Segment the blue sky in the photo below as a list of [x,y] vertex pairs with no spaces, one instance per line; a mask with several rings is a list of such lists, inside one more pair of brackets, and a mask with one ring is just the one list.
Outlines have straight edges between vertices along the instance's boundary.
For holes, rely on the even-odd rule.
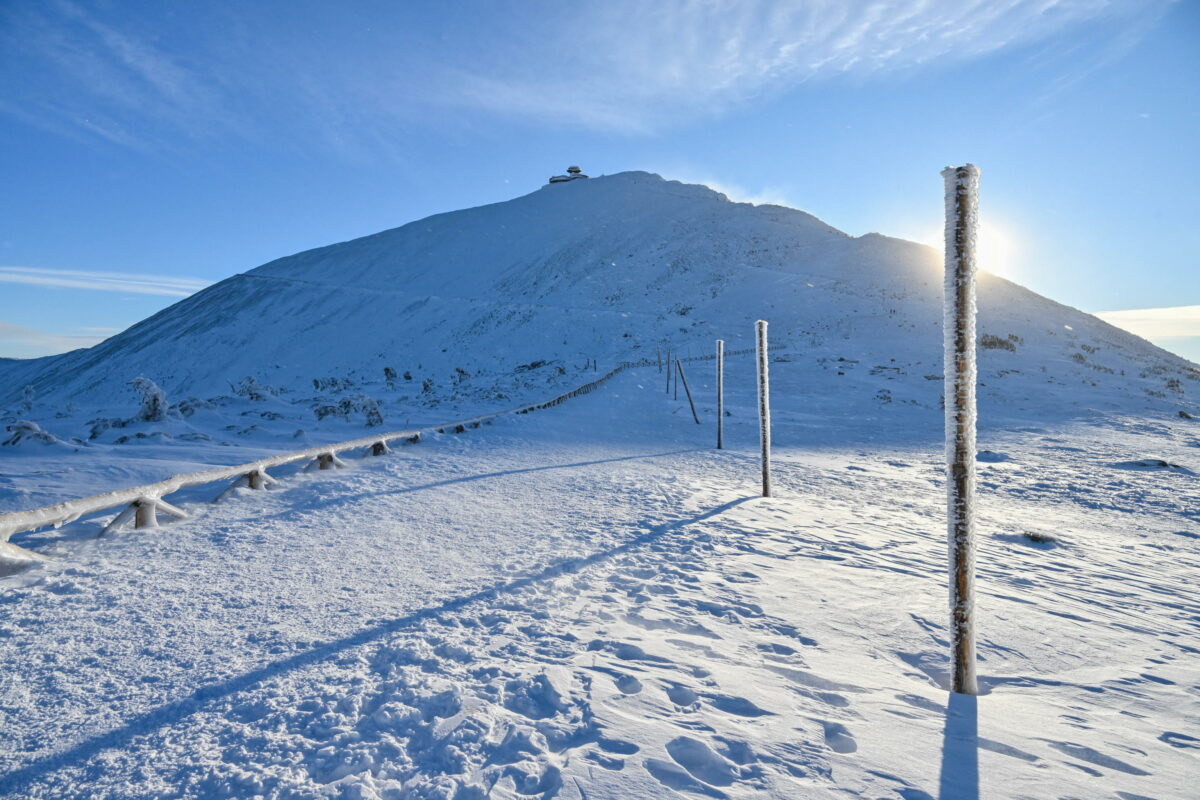
[[995,0],[991,2],[678,2],[528,3],[262,2],[233,4],[11,0],[0,6],[0,135],[6,192],[0,193],[0,356],[31,357],[90,344],[153,313],[205,284],[293,252],[390,228],[429,214],[503,200],[534,190],[572,162],[594,175],[639,168],[714,186],[736,199],[795,205],[854,235],[875,231],[938,244],[942,166],[970,161],[983,167],[984,265],[1048,296],[1123,324],[1186,356],[1200,360],[1200,155],[1200,3],[1162,0]]

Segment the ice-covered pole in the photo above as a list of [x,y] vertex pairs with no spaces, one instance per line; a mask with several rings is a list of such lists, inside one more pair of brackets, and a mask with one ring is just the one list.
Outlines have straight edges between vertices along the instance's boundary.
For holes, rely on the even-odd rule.
[[944,377],[947,486],[949,586],[952,658],[952,691],[964,694],[977,695],[974,611],[974,554],[976,426],[976,251],[979,168],[970,164],[942,170],[945,186]]
[[695,423],[699,425],[701,421],[696,410],[695,406],[681,361],[677,359],[676,364],[678,371],[677,382],[681,379]]
[[767,321],[757,320],[756,325],[758,388],[762,477],[762,497],[771,497],[770,466],[770,418],[769,395]]
[[723,418],[724,414],[723,393],[724,365],[724,340],[716,340],[716,444],[717,449],[723,449]]

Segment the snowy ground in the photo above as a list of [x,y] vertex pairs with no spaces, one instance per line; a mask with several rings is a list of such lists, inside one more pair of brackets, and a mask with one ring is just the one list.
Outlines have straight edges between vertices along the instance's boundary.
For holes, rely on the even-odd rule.
[[953,798],[1186,798],[1200,779],[1200,525],[1195,504],[1196,422],[1097,417],[983,430],[980,608],[982,697],[948,695],[940,446],[936,415],[894,404],[854,427],[810,410],[786,363],[776,365],[776,499],[757,498],[751,360],[731,360],[730,451],[712,450],[711,409],[697,427],[682,403],[666,398],[654,368],[626,372],[597,394],[462,436],[444,436],[338,472],[291,476],[275,492],[244,492],[221,505],[186,504],[196,518],[151,532],[128,531],[96,541],[97,520],[12,540],[63,560],[0,580],[0,793],[11,798],[221,797],[468,798],[790,797]]

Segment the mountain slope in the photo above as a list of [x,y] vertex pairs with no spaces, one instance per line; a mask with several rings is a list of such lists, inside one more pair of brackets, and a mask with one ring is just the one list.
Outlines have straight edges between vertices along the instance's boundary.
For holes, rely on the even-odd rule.
[[[923,377],[940,373],[940,270],[936,254],[926,247],[874,234],[853,238],[796,209],[734,203],[706,187],[669,182],[649,173],[633,172],[548,186],[512,201],[430,217],[390,231],[285,257],[213,285],[92,348],[46,359],[0,365],[5,402],[14,402],[27,382],[39,396],[104,407],[129,400],[128,380],[150,376],[173,396],[227,394],[230,384],[250,375],[266,385],[299,391],[324,378],[386,396],[384,367],[433,383],[424,399],[485,387],[503,395],[522,389],[504,383],[518,365],[540,362],[563,364],[554,378],[571,383],[571,365],[593,358],[608,363],[671,348],[707,352],[718,336],[734,347],[749,345],[754,318],[771,320],[773,341],[812,357],[887,366],[919,403],[936,402],[938,392]],[[984,275],[980,285],[980,332],[990,335],[982,366],[1004,398],[1049,393],[1078,406],[1083,385],[1095,407],[1177,407],[1200,375],[1189,363],[1081,312],[1059,305],[1000,278]]]

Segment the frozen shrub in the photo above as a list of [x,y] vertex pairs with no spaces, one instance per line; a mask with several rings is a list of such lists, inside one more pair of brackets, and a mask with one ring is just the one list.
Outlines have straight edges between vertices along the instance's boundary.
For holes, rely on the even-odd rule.
[[356,410],[360,411],[364,414],[367,427],[375,427],[383,424],[384,420],[378,404],[376,400],[366,395],[360,395],[353,399]]
[[979,344],[983,349],[1001,349],[1013,352],[1017,351],[1015,337],[1011,335],[1006,339],[992,334],[986,333],[981,336]]
[[211,409],[215,407],[211,402],[195,397],[188,397],[171,406],[171,410],[175,413],[184,418],[191,417],[199,409]]
[[346,421],[350,421],[352,414],[357,412],[364,414],[365,424],[369,427],[374,427],[383,424],[384,420],[377,401],[366,395],[360,394],[342,398],[337,404],[319,404],[313,408],[314,414],[318,420],[333,416],[339,417]]
[[230,384],[232,390],[235,395],[247,398],[252,401],[260,402],[266,400],[271,396],[276,394],[276,390],[269,386],[260,383],[252,376],[246,376],[236,385]]
[[6,429],[11,435],[1,445],[6,446],[16,446],[24,442],[35,442],[48,445],[61,443],[59,439],[43,429],[35,422],[26,420],[17,420],[14,424],[8,425]]
[[165,419],[167,409],[166,394],[158,385],[148,378],[139,376],[129,383],[140,395],[140,407],[135,419],[143,421],[161,421]]

